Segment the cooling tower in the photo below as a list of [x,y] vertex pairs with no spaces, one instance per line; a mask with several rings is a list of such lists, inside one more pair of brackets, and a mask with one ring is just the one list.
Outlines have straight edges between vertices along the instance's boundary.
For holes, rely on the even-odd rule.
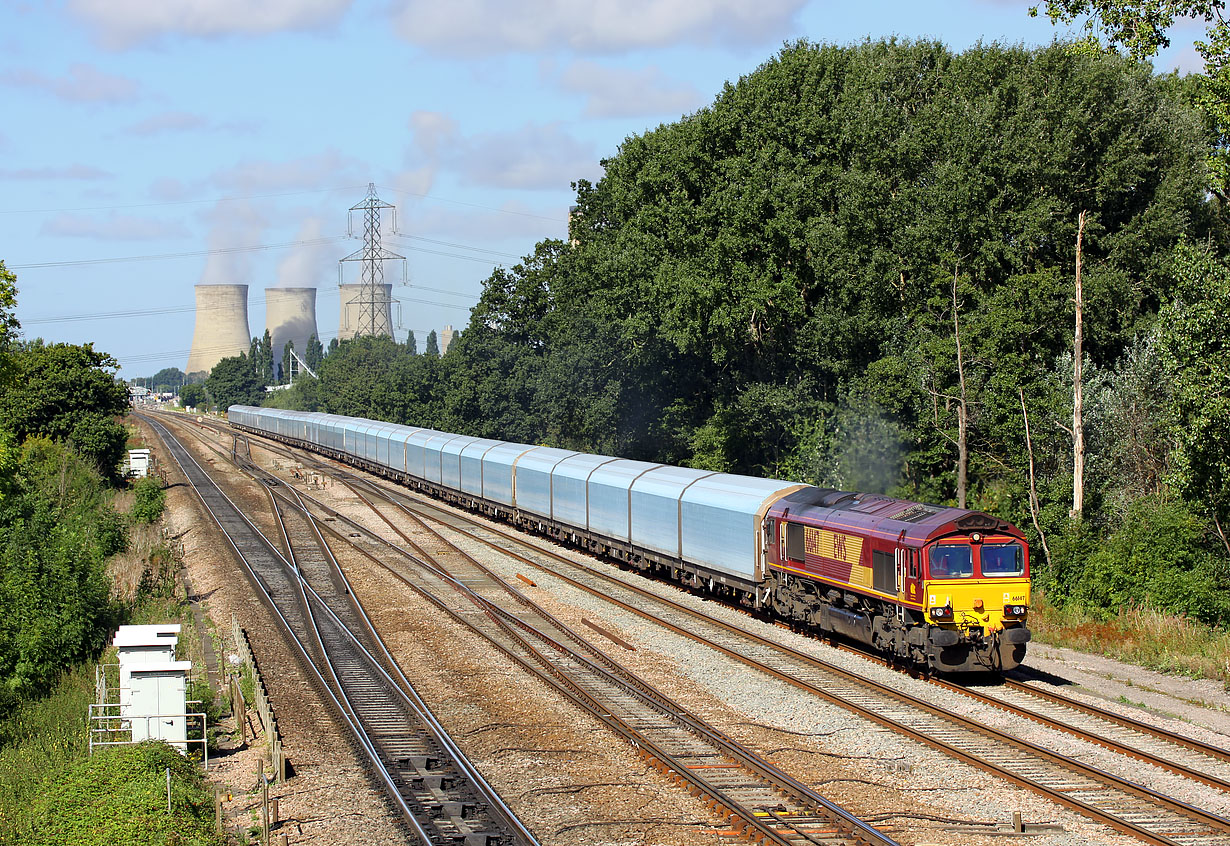
[[287,363],[281,362],[283,349],[287,341],[293,341],[295,351],[302,359],[305,355],[309,338],[317,333],[316,316],[316,287],[276,287],[265,289],[266,299],[266,328],[271,336],[273,359],[276,366],[280,361],[285,373]]
[[[360,327],[362,284],[340,284],[340,316],[338,336],[339,340],[345,340],[363,334],[369,334],[366,326]],[[382,327],[387,330],[380,333],[392,337],[392,325],[390,304],[392,284],[387,283],[377,286],[376,321],[377,327]]]
[[189,374],[209,371],[223,358],[249,352],[251,339],[248,328],[247,301],[248,286],[243,284],[222,285],[196,285],[196,315],[194,335],[186,370]]

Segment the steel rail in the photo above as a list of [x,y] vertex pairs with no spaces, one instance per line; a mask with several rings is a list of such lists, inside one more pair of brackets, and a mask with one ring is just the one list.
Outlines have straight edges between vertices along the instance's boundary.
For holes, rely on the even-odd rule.
[[[639,679],[629,685],[629,679],[620,679],[495,603],[475,593],[470,585],[446,571],[417,560],[364,525],[334,511],[322,503],[312,500],[318,508],[385,547],[410,559],[474,598],[488,616],[501,618],[505,629],[520,628],[551,647],[572,657],[648,702],[661,713],[676,721],[684,723],[707,735],[735,760],[747,759],[755,762],[753,768],[780,785],[833,812],[838,818],[832,822],[849,827],[858,843],[891,844],[893,840],[790,777],[740,747],[687,713],[681,706],[666,699]],[[450,614],[456,621],[481,634],[517,663],[543,678],[544,670],[551,678],[544,679],[626,738],[644,753],[648,750],[668,767],[664,769],[693,784],[703,797],[732,813],[733,817],[775,843],[784,843],[779,832],[761,822],[754,810],[743,808],[651,738],[613,713],[610,704],[597,699],[576,682],[575,677],[551,667],[538,668],[483,629],[475,627],[473,621],[458,614],[436,596],[394,570],[389,570],[394,576]],[[517,641],[539,662],[547,660],[542,652],[518,636]],[[388,564],[368,551],[358,548],[372,562],[386,569]],[[336,529],[325,529],[340,540],[347,540]],[[520,593],[505,583],[501,584],[512,593]],[[556,621],[556,626],[578,637]],[[586,643],[596,656],[602,654]]]
[[[276,603],[263,578],[259,576],[215,512],[205,500],[192,476],[176,451],[176,446],[258,539],[288,570],[295,569],[273,546],[260,530],[246,516],[161,423],[150,420],[152,424],[161,429],[169,449],[193,485],[206,508],[223,531],[232,547],[253,577],[259,589],[304,659],[309,669],[330,698],[368,757],[381,780],[415,833],[425,843],[439,843],[451,836],[427,831],[403,796],[395,777],[381,758],[377,748],[349,700],[340,701],[313,662],[306,647]],[[308,591],[334,621],[342,634],[351,639],[370,667],[387,680],[389,686],[427,729],[439,748],[453,755],[453,762],[458,772],[467,780],[483,803],[496,811],[494,824],[507,823],[498,837],[511,836],[514,842],[528,846],[537,846],[537,841],[466,758],[417,695],[412,697],[393,679],[332,611],[328,604],[303,578],[296,580],[306,597]],[[278,519],[285,533],[285,525],[279,513]],[[292,548],[287,532],[288,550]],[[339,692],[345,687],[339,683]]]
[[206,482],[232,508],[235,515],[245,524],[268,550],[280,559],[280,554],[203,469],[195,459],[160,422],[138,414],[153,426],[188,480],[203,506],[221,530],[267,605],[280,623],[284,633],[301,656],[303,663],[332,701],[340,714],[371,761],[385,787],[399,807],[403,817],[421,842],[428,844],[432,843],[430,835],[420,824],[408,805],[398,792],[388,772],[365,739],[362,732],[336,698],[308,653],[306,647],[275,600],[265,579],[256,569],[226,526],[214,506],[210,504],[202,490]]
[[[892,846],[894,841],[769,764],[759,760],[722,735],[717,734],[693,717],[689,726],[683,707],[664,698],[635,676],[633,684],[606,671],[474,592],[473,587],[458,579],[445,569],[424,564],[361,525],[308,496],[307,499],[319,509],[448,581],[472,599],[491,619],[506,618],[499,625],[514,636],[552,678],[543,678],[628,738],[643,754],[652,749],[668,774],[672,773],[693,785],[693,791],[733,822],[735,829],[748,837],[755,828],[757,840],[788,846],[799,846],[800,841],[818,843],[801,825],[805,819],[773,818],[778,825],[794,827],[794,839],[785,839],[779,830],[763,820],[755,810],[742,807],[644,733],[613,713],[610,701],[596,700],[576,682],[576,674],[561,673],[551,660],[511,630],[517,626],[572,659],[589,665],[589,672],[605,676],[608,682],[621,686],[670,719],[684,724],[687,730],[699,736],[706,736],[733,760],[747,759],[757,761],[749,770],[760,773],[783,794],[800,793],[805,800],[828,811],[827,825],[836,825],[838,830],[845,829],[855,842],[872,846]],[[435,595],[425,591],[394,571],[394,575],[454,616],[462,624],[474,629],[529,669],[535,668],[466,619],[449,610]],[[553,620],[553,624],[605,661],[609,660],[568,628]],[[341,541],[354,543],[331,527],[322,525],[312,517],[315,525]],[[285,484],[276,488],[266,485],[266,493],[288,501]],[[387,564],[356,545],[370,560],[387,569]],[[305,496],[289,487],[301,507]],[[521,600],[532,608],[532,603],[522,596]],[[500,579],[503,589],[513,590]],[[479,565],[494,580],[495,575]]]
[[[910,673],[911,677],[928,684],[1027,719],[1047,727],[1226,792],[1230,794],[1230,781],[1129,744],[1110,736],[1092,731],[972,687],[940,677]],[[1031,696],[1090,717],[1145,735],[1207,756],[1222,761],[1230,761],[1230,752],[1214,746],[1072,698],[1005,678],[1001,684],[1004,689],[1027,696]],[[882,656],[847,643],[833,643],[834,648],[857,655],[880,665],[894,669],[893,664],[884,660]]]
[[[328,601],[313,588],[302,567],[298,569],[306,603],[308,592],[330,619],[336,637],[344,637],[360,652],[370,668],[404,700],[408,699],[414,718],[426,724],[435,744],[443,748],[464,779],[477,788],[478,798],[487,809],[493,809],[504,831],[513,831],[518,843],[537,844],[534,837],[472,763],[440,723],[406,677],[380,637],[323,535],[320,524],[305,506],[301,495],[293,486],[280,484],[278,478],[256,465],[251,459],[251,451],[246,436],[244,440],[246,458],[239,458],[234,441],[231,452],[237,467],[255,481],[260,482],[272,504],[290,552],[294,547],[276,500],[281,498],[307,522],[320,549],[328,561],[326,578],[340,581],[342,595],[348,598],[342,607],[358,614],[361,619],[360,625],[383,654],[387,667],[355,636],[353,622],[342,621]],[[336,672],[330,667],[341,694],[361,726],[367,723],[361,712],[370,709],[366,703],[355,707]],[[323,637],[319,637],[323,649],[328,654]],[[389,676],[390,667],[398,679]],[[205,442],[206,446],[216,451],[216,447]],[[286,492],[294,496],[293,503]]]
[[[1182,746],[1223,761],[1230,762],[1230,750],[1197,740],[1150,724],[1146,722],[1081,701],[1058,692],[1036,687],[1014,677],[1005,677],[1003,683],[1006,687],[1038,697],[1044,698],[1061,706],[1081,711],[1132,730],[1151,735],[1159,739]],[[1026,675],[1017,671],[1012,671],[1014,676]]]
[[[1142,786],[1016,738],[942,709],[944,719],[950,718],[965,728],[996,739],[1115,787],[1129,794],[1159,804],[1173,812],[1199,821],[1215,831],[1230,832],[1230,821],[1184,802],[1167,797]],[[949,745],[890,720],[874,718],[876,722],[896,731],[902,731],[931,746],[982,768],[1001,775],[1018,784],[1048,796],[1063,805],[1119,830],[1150,842],[1170,845],[1176,841],[1032,779],[1011,773],[995,763],[953,748]],[[653,593],[621,581],[620,585],[633,591],[672,605],[692,616],[699,617],[745,637],[751,636],[776,649],[793,653],[813,664],[848,677],[850,681],[866,685],[869,681],[750,633],[681,606]],[[837,704],[863,711],[861,706],[831,696],[814,686],[760,665],[767,672],[819,695]],[[933,714],[934,706],[882,685],[870,683],[883,693]],[[577,563],[521,539],[495,530],[518,544],[532,547],[536,551],[564,561],[571,567],[580,567]],[[619,602],[606,593],[592,589],[574,581],[576,585],[650,619],[656,619],[639,608]],[[720,651],[753,666],[758,665],[736,651],[717,646]],[[666,624],[679,633],[700,642],[707,642],[689,629]],[[529,559],[518,557],[524,562],[566,579],[563,575]],[[493,547],[517,558],[516,554],[466,531],[471,538],[489,543]],[[429,503],[419,503],[415,503],[440,512],[439,507]],[[399,491],[392,496],[406,496]]]
[[[546,617],[581,649],[591,654],[601,666],[585,658],[594,672],[622,675],[636,687],[641,695],[652,699],[656,706],[679,719],[695,733],[707,735],[729,755],[767,780],[783,781],[798,795],[821,806],[843,823],[858,828],[864,836],[882,836],[872,827],[775,767],[767,766],[762,759],[720,733],[714,733],[712,728],[698,719],[679,704],[665,697],[657,690],[612,660],[573,630],[543,611],[519,590],[509,584],[475,558],[411,512],[406,512],[418,525],[501,586],[503,590],[521,604]],[[415,542],[351,484],[343,480],[344,484],[406,542],[421,551],[421,546]],[[528,624],[502,607],[488,601],[493,612],[505,618],[510,624],[530,629]],[[550,640],[552,647],[560,650],[569,648]],[[424,550],[424,554],[436,563],[435,558]]]
[[[1022,778],[1016,775],[1009,775],[1011,780],[1049,796],[1062,804],[1101,821],[1117,829],[1155,843],[1170,843],[1175,842],[1162,834],[1143,828],[1071,796],[1053,790],[1028,778]],[[1155,792],[1109,774],[1103,774],[1074,761],[1070,761],[1078,769],[1086,769],[1098,774],[1095,778],[1106,775],[1112,783],[1119,782],[1116,786],[1128,793],[1159,803],[1173,811],[1186,815],[1190,819],[1194,817],[1203,820],[1209,828],[1225,832],[1230,823],[1222,818],[1181,802],[1160,796]],[[1002,772],[1003,768],[979,758],[960,751],[925,735],[919,735],[918,739],[928,744],[994,772]],[[567,577],[550,568],[512,552],[497,544],[454,526],[450,526],[452,530],[463,532],[473,538],[537,567],[563,578]],[[581,569],[577,563],[506,533],[484,527],[484,529],[502,535],[518,545],[528,547],[540,554],[544,554],[565,562],[568,566]],[[659,602],[671,602],[662,597],[619,580],[616,582],[626,589],[648,596]],[[903,730],[909,733],[913,731],[893,721],[884,721],[877,718],[877,722],[895,730]],[[747,637],[751,634],[737,627],[733,627],[719,621],[712,621],[723,628],[739,632],[741,637]],[[671,628],[686,636],[696,640],[704,640],[690,631],[665,623]],[[742,655],[717,645],[720,650],[746,663],[752,663]],[[1043,756],[1056,761],[1069,760],[1048,751],[1039,749]],[[986,735],[989,727],[964,721],[974,730]],[[581,587],[606,599],[612,600],[608,593],[598,591],[576,582]],[[444,511],[437,506],[413,500],[417,506],[440,512]],[[691,616],[712,619],[705,615],[683,608]],[[835,700],[808,684],[807,687],[831,701]],[[628,609],[647,617],[653,618],[639,609],[625,605]],[[1020,747],[1016,740],[1005,736],[1003,739],[1011,745]],[[404,493],[389,494],[386,490],[383,495],[388,496],[407,497]],[[800,680],[785,679],[800,687]],[[781,644],[770,644],[774,649],[782,650]],[[902,696],[890,690],[891,694],[898,699]],[[464,519],[450,513],[451,519]],[[816,660],[808,656],[808,660],[814,664]],[[838,703],[849,707],[850,703]],[[959,715],[952,715],[960,721]],[[1105,783],[1106,779],[1098,778]],[[371,485],[370,481],[363,484]],[[761,640],[758,636],[750,635]]]

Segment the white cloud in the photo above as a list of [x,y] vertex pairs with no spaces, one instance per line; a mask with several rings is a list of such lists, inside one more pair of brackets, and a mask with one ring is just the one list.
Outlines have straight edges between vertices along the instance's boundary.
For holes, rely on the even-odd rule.
[[410,121],[417,160],[425,160],[429,165],[454,172],[462,183],[476,186],[511,189],[564,189],[577,178],[593,178],[600,176],[601,168],[592,145],[581,142],[569,134],[558,124],[527,124],[512,130],[463,135],[452,119],[438,113],[415,112]]
[[61,214],[45,222],[41,228],[40,234],[54,236],[88,238],[111,240],[153,240],[186,237],[188,232],[181,222],[162,220],[114,213],[105,217],[100,217],[72,214]]
[[529,52],[555,48],[586,52],[612,52],[677,45],[683,43],[749,46],[775,42],[789,35],[806,0],[589,0],[524,0],[513,5],[502,0],[454,0],[445,4],[434,0],[405,0],[397,16],[398,32],[409,42],[440,52],[474,54],[489,52]]
[[594,178],[600,175],[601,168],[592,145],[583,144],[567,133],[558,124],[538,125],[529,124],[506,132],[483,133],[472,137],[460,152],[464,158],[458,158],[463,176],[476,185],[520,189],[563,189],[579,177]]
[[278,32],[317,29],[335,23],[349,8],[351,0],[225,0],[89,0],[70,0],[68,8],[93,28],[97,37],[106,47],[119,49],[171,35],[209,38],[236,35],[258,35]]
[[436,167],[429,165],[407,169],[394,174],[391,178],[392,187],[396,192],[417,196],[425,195],[430,192],[434,183],[436,174]]
[[[530,207],[523,203],[510,201],[489,209],[461,209],[429,201],[410,210],[401,228],[404,232],[472,246],[483,246],[508,239],[527,239],[533,242],[550,238],[564,239],[567,235],[567,206]],[[416,244],[412,241],[404,241],[396,248],[404,253],[410,245],[470,255],[466,250],[428,243]],[[491,264],[514,264],[517,260],[506,255],[494,255],[489,258]],[[488,258],[482,252],[474,252],[473,257],[481,260]]]
[[50,167],[7,170],[0,170],[0,179],[19,180],[78,180],[85,181],[107,179],[113,174],[95,167],[81,164],[74,164],[66,167]]
[[323,153],[280,162],[256,160],[242,162],[229,169],[217,172],[212,177],[212,182],[221,188],[248,193],[274,191],[313,190],[345,184],[357,184],[368,181],[367,169],[359,160],[344,156],[338,150],[330,149]]
[[165,112],[146,119],[130,126],[127,130],[131,134],[147,136],[170,131],[188,131],[205,128],[208,124],[207,120],[202,116],[186,112]]
[[668,78],[659,67],[653,66],[637,69],[607,67],[590,61],[577,61],[558,74],[558,83],[564,90],[587,96],[585,116],[600,118],[618,118],[668,114],[676,116],[693,111],[703,104],[705,98],[694,85]]
[[172,132],[217,131],[236,133],[249,133],[258,126],[258,121],[238,120],[219,122],[212,121],[201,115],[180,111],[171,111],[157,114],[129,126],[124,130],[132,135],[149,136]]
[[171,177],[161,177],[156,179],[151,183],[149,191],[151,197],[155,200],[161,202],[179,202],[187,200],[192,197],[194,190],[181,181]]
[[135,80],[107,73],[91,65],[77,63],[70,66],[68,75],[64,77],[49,77],[39,72],[28,70],[10,71],[0,75],[0,81],[13,86],[46,90],[61,99],[73,102],[95,102],[116,103],[129,102],[138,98],[140,86]]
[[422,153],[430,158],[435,158],[442,152],[441,147],[451,143],[458,133],[460,127],[453,118],[443,113],[419,110],[412,113],[409,123],[417,145]]

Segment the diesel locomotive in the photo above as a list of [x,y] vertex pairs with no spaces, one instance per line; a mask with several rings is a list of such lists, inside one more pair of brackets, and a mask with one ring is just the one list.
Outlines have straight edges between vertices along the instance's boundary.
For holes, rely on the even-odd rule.
[[324,454],[497,519],[769,614],[799,627],[842,636],[875,648],[894,661],[928,672],[1001,672],[1018,666],[1025,657],[1030,593],[1028,544],[1018,527],[986,513],[799,484],[479,438],[337,415],[235,406],[227,413],[232,427]]

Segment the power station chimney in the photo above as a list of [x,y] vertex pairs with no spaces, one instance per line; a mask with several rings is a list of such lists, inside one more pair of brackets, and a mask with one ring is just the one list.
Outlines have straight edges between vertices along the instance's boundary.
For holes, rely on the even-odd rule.
[[274,364],[281,362],[284,373],[288,364],[281,361],[283,349],[287,341],[293,341],[295,352],[302,358],[306,354],[308,340],[313,334],[317,334],[316,311],[316,287],[274,287],[265,289],[266,299],[266,328],[271,336]]
[[192,346],[186,368],[188,374],[210,371],[223,358],[249,352],[251,339],[248,326],[247,299],[248,286],[244,284],[226,284],[222,285],[196,285],[196,318]]
[[[366,327],[369,323],[367,316],[364,284],[339,284],[340,298],[340,307],[338,339],[344,340],[367,334]],[[380,333],[392,338],[391,301],[392,283],[383,283],[376,286],[376,312],[375,319],[377,326],[387,328]]]

